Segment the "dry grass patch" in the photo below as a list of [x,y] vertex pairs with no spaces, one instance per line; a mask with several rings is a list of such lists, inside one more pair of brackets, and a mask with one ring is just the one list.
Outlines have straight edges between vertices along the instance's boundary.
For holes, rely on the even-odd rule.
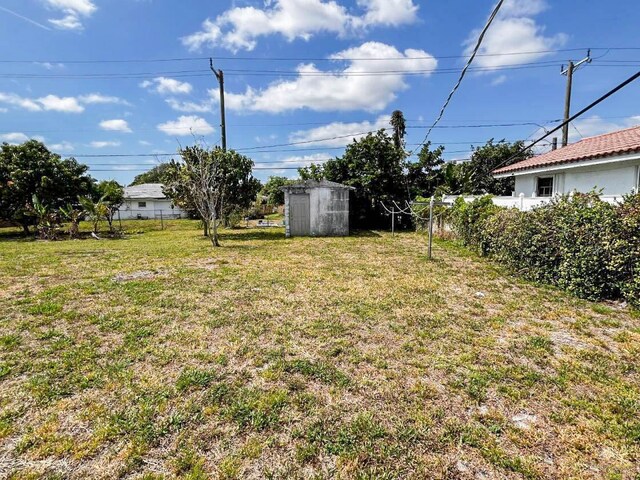
[[461,478],[634,478],[640,474],[640,318],[620,306],[580,301],[554,289],[522,282],[451,243],[436,243],[434,262],[425,260],[425,238],[414,234],[371,233],[344,238],[284,239],[281,229],[224,231],[221,249],[213,250],[191,221],[173,222],[165,232],[143,221],[122,240],[43,242],[0,240],[0,280],[3,308],[0,318],[0,478]]

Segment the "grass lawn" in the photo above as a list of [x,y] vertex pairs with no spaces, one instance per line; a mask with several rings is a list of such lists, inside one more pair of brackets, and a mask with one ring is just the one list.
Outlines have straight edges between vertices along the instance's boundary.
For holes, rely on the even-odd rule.
[[0,238],[0,478],[281,478],[423,479],[428,478],[582,478],[640,479],[640,317],[620,307],[578,300],[558,291],[514,279],[499,268],[449,243],[435,243],[435,261],[425,260],[425,237],[414,234],[367,233],[347,238],[285,239],[281,228],[224,231],[221,248],[213,250],[192,221],[176,221],[162,232],[141,221],[125,239],[46,242]]

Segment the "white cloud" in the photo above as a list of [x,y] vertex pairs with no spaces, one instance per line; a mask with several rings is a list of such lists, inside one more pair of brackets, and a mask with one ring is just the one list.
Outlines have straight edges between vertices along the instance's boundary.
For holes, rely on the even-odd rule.
[[0,142],[5,142],[11,144],[19,144],[29,140],[29,137],[23,133],[19,132],[11,132],[13,133],[0,134]]
[[0,108],[0,113],[7,113],[9,110],[6,108]]
[[6,93],[0,92],[0,103],[3,103],[21,108],[31,111],[41,111],[42,107],[35,100],[24,98],[12,93]]
[[263,168],[269,168],[271,173],[280,173],[285,174],[285,172],[292,172],[291,167],[303,167],[308,166],[313,163],[320,164],[329,159],[332,158],[331,155],[324,153],[315,153],[313,154],[286,157],[278,160],[270,160],[266,162],[255,161],[256,167]]
[[64,67],[66,66],[62,63],[41,62],[40,62],[35,62],[35,64],[41,66],[47,70],[62,69],[66,68]]
[[[385,128],[389,128],[390,117],[385,115],[379,117],[373,121],[354,122],[350,123],[336,122],[312,129],[293,132],[289,137],[289,142],[311,142],[303,144],[303,146],[316,145],[331,147],[342,147],[348,144],[354,139],[358,139],[366,136],[366,132],[376,131]],[[333,137],[342,137],[326,141],[316,141],[318,140]]]
[[584,137],[585,138],[611,132],[630,127],[640,125],[640,115],[632,116],[616,121],[606,120],[597,115],[593,115],[576,121],[570,125],[569,134],[569,141],[574,142],[579,140]]
[[[546,3],[542,0],[508,0],[504,5],[498,17],[494,20],[485,37],[479,51],[480,56],[476,57],[474,62],[476,66],[492,69],[508,66],[513,66],[536,60],[550,54],[543,52],[557,48],[565,44],[568,38],[567,34],[561,33],[545,37],[545,27],[536,23],[532,17],[544,11],[547,7]],[[474,30],[465,43],[466,47],[465,54],[470,54],[476,42],[480,31]],[[506,53],[510,55],[500,55]]]
[[[293,80],[273,82],[263,90],[258,90],[248,87],[245,93],[238,94],[230,92],[225,94],[225,103],[228,108],[234,110],[260,111],[274,113],[305,108],[317,111],[355,110],[378,111],[383,109],[396,98],[398,92],[408,88],[403,75],[395,73],[388,75],[369,75],[368,72],[402,71],[421,71],[423,76],[429,76],[437,65],[437,60],[423,50],[407,49],[402,53],[392,46],[377,42],[367,42],[358,47],[348,49],[331,56],[335,60],[357,59],[348,60],[349,64],[345,69],[325,71],[319,69],[313,64],[301,64],[297,69],[299,76]],[[364,59],[390,59],[372,62]],[[217,97],[215,90],[210,93]]]
[[193,88],[191,84],[187,82],[182,82],[175,79],[164,77],[157,77],[152,80],[146,80],[140,83],[140,87],[148,89],[152,89],[158,93],[163,94],[190,94]]
[[57,152],[70,152],[74,150],[74,145],[67,141],[65,141],[58,143],[49,145],[49,149],[52,151]]
[[94,148],[102,148],[113,147],[117,147],[121,145],[121,142],[117,141],[92,141],[89,145]]
[[138,143],[143,146],[151,146],[152,144],[153,143],[144,140],[140,140]]
[[106,120],[102,121],[99,125],[101,129],[108,131],[116,131],[126,133],[131,133],[132,131],[128,124],[126,120],[120,119],[113,119],[111,120]]
[[116,104],[130,106],[131,104],[125,100],[121,98],[115,96],[111,96],[103,95],[99,93],[93,93],[89,94],[78,96],[79,101],[85,104]]
[[55,95],[49,95],[37,99],[37,102],[42,105],[43,109],[47,111],[53,111],[69,113],[80,113],[84,111],[84,108],[75,97],[59,97]]
[[47,111],[55,111],[69,113],[82,113],[85,109],[84,105],[97,104],[119,104],[128,105],[128,102],[118,97],[106,96],[98,93],[94,93],[86,95],[81,95],[77,97],[60,97],[56,95],[49,95],[38,98],[27,98],[11,93],[6,93],[0,92],[0,102],[34,112],[46,110]]
[[169,98],[165,100],[169,106],[176,111],[192,113],[203,113],[210,112],[213,106],[213,100],[211,99],[206,100],[201,103],[198,103],[190,101],[182,102],[177,99],[173,98]]
[[214,132],[214,128],[203,118],[196,116],[180,116],[177,120],[159,124],[157,127],[160,131],[168,135],[178,136],[201,135],[207,135]]
[[499,75],[499,76],[494,78],[491,82],[491,86],[497,86],[502,84],[507,81],[507,76],[505,75]]
[[46,4],[51,8],[62,12],[64,16],[61,18],[49,19],[49,22],[57,28],[67,30],[83,30],[82,18],[90,18],[97,9],[96,5],[90,0],[45,0]]
[[346,8],[335,1],[311,0],[275,0],[266,2],[264,9],[253,7],[234,7],[224,12],[214,20],[207,19],[203,22],[201,30],[191,35],[181,38],[182,42],[190,51],[198,50],[204,46],[215,47],[222,46],[233,51],[242,50],[254,50],[259,37],[275,34],[283,35],[289,42],[298,39],[308,40],[315,34],[324,32],[340,35],[378,25],[396,26],[416,21],[418,7],[410,0],[358,0],[358,6],[363,9],[362,15],[351,15]]

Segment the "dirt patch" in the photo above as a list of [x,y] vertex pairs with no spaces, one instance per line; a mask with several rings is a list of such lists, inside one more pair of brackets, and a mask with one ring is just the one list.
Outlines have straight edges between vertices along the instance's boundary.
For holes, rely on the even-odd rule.
[[148,280],[167,275],[165,271],[138,270],[140,271],[136,271],[128,273],[118,273],[111,279],[116,282],[124,282],[138,280]]

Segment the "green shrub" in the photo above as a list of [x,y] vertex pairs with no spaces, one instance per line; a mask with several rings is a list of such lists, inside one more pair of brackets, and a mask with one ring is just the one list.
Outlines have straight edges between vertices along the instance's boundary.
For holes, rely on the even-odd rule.
[[595,192],[555,198],[547,204],[526,212],[495,207],[488,196],[466,204],[461,198],[457,200],[449,216],[452,228],[464,244],[492,257],[508,268],[529,279],[556,285],[580,297],[593,300],[624,298],[634,306],[640,306],[640,194],[626,196],[621,204],[613,205],[603,202]]
[[476,247],[481,254],[485,254],[485,248],[483,232],[485,227],[485,221],[502,209],[494,205],[489,195],[478,198],[469,203],[465,202],[463,198],[459,197],[455,202],[449,217],[453,228],[457,234],[466,246]]

